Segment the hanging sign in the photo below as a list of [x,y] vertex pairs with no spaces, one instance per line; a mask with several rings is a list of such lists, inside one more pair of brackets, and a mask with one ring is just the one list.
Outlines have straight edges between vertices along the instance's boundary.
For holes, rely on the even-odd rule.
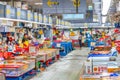
[[37,22],[38,22],[38,15],[36,11],[34,14],[34,21]]
[[52,24],[52,19],[53,18],[49,17],[49,24]]
[[16,12],[16,8],[9,6],[11,5],[6,5],[6,11],[5,9],[6,15],[5,14],[6,18],[15,19],[17,18]]
[[31,21],[31,11],[29,9],[27,12],[27,20],[30,21]]
[[21,19],[21,9],[19,8],[17,8],[17,19]]
[[1,18],[5,17],[5,6],[1,4],[0,5],[0,17],[3,17]]
[[58,19],[56,19],[56,25],[58,25]]
[[49,22],[47,20],[47,16],[45,14],[43,19],[45,24],[46,23]]
[[30,18],[31,21],[34,21],[34,15],[32,11],[30,14],[31,15]]
[[16,9],[17,8],[11,7],[10,18],[12,19],[16,19],[17,18]]
[[47,6],[52,8],[54,5],[59,5],[59,2],[50,0],[47,1]]
[[11,18],[11,6],[10,5],[6,5],[6,16],[5,14],[6,18]]
[[23,20],[27,20],[27,10],[21,10],[21,19]]
[[64,25],[64,21],[62,21],[62,25]]
[[42,14],[39,14],[39,21],[41,24],[43,19],[42,18]]

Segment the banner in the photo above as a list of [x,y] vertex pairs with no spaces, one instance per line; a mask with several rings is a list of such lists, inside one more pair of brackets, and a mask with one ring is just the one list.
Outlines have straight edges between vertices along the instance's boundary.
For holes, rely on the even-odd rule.
[[10,5],[6,5],[6,12],[5,10],[6,14],[6,16],[5,14],[6,18],[11,18],[11,6]]
[[45,14],[43,18],[44,22],[42,23],[47,23],[48,21],[47,16]]
[[0,17],[4,18],[5,16],[5,6],[1,4],[0,5]]
[[16,9],[16,8],[9,6],[11,5],[6,5],[6,7],[5,12],[6,12],[5,16],[6,18],[15,19],[17,18]]
[[16,9],[17,8],[11,7],[10,10],[10,18],[12,19],[16,19],[17,18]]
[[34,21],[34,15],[32,11],[30,14],[31,15],[30,18],[31,21]]
[[52,17],[49,17],[49,24],[52,24]]
[[21,19],[23,20],[27,20],[27,10],[21,10]]
[[27,20],[30,21],[31,21],[31,11],[29,9],[27,12]]
[[42,23],[43,17],[42,19],[42,14],[39,14],[39,22]]
[[36,11],[34,14],[34,21],[37,22],[38,22],[38,15]]
[[17,19],[21,19],[21,9],[19,8],[17,8]]

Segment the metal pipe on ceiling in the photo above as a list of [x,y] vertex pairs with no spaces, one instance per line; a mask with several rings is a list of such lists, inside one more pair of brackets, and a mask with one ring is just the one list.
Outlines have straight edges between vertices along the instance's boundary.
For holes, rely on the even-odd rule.
[[14,0],[11,0],[11,6],[14,7]]
[[78,13],[78,0],[76,0],[76,13]]

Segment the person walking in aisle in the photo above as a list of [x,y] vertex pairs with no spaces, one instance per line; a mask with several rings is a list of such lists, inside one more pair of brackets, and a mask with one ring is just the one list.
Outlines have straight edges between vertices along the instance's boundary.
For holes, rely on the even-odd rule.
[[78,37],[78,38],[80,49],[82,48],[82,34],[80,33]]

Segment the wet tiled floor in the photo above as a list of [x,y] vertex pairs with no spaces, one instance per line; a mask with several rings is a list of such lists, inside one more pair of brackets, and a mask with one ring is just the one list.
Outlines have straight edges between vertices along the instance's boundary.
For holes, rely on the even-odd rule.
[[79,80],[82,67],[84,62],[87,58],[87,53],[88,55],[89,49],[87,48],[83,48],[80,50],[75,50],[68,54],[66,57],[62,58],[58,61],[50,66],[43,72],[38,73],[36,76],[29,80]]

